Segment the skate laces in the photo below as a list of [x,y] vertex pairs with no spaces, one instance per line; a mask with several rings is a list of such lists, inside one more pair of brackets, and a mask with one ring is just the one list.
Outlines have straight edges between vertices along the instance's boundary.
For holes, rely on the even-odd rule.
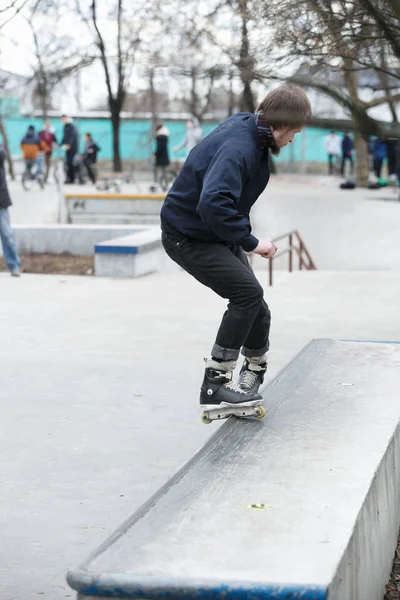
[[256,384],[259,377],[259,373],[264,373],[266,370],[266,363],[256,364],[248,363],[246,367],[241,372],[239,378],[239,385],[243,388],[250,389]]
[[225,388],[239,393],[244,394],[247,392],[241,388],[238,381],[237,383],[232,380],[234,379],[232,379],[228,382],[230,383],[225,384]]
[[243,388],[251,389],[256,382],[258,378],[257,372],[255,371],[250,370],[246,370],[241,373],[239,380],[239,385]]

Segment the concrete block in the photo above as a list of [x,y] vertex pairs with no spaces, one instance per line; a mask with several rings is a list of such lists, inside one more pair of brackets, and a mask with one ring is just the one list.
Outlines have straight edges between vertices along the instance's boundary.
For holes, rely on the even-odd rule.
[[[94,245],[105,239],[109,239],[136,233],[143,230],[143,226],[137,225],[128,225],[82,224],[80,225],[15,225],[14,230],[16,238],[18,250],[21,254],[40,253],[49,253],[60,254],[66,252],[78,256],[92,256],[94,252]],[[156,228],[158,232],[160,228]]]
[[164,195],[134,195],[112,194],[97,194],[76,194],[66,195],[67,210],[70,222],[75,222],[79,216],[85,216],[89,217],[93,215],[99,216],[116,215],[141,217],[151,216],[154,218],[158,218],[164,199]]
[[314,340],[263,390],[267,415],[264,421],[229,419],[177,473],[78,568],[68,572],[68,583],[80,593],[79,599],[108,596],[130,598],[198,600],[256,600],[277,599],[382,600],[392,563],[400,524],[400,344],[322,340]]
[[100,243],[95,246],[95,274],[99,276],[112,277],[136,277],[158,271],[166,270],[165,267],[171,269],[173,263],[169,260],[162,247],[160,232],[159,228],[148,228],[135,234],[115,239]]
[[72,224],[106,224],[113,225],[117,224],[122,225],[160,225],[160,218],[159,214],[147,215],[142,214],[140,215],[124,213],[125,214],[117,213],[71,213],[68,220]]

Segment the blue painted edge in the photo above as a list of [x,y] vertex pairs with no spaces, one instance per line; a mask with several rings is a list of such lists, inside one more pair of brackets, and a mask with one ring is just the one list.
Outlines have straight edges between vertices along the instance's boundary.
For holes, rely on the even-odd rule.
[[109,254],[138,254],[139,250],[138,247],[132,246],[127,246],[95,245],[95,253],[100,254],[100,253]]
[[98,575],[79,568],[68,571],[67,580],[70,586],[82,595],[108,597],[130,598],[156,600],[301,600],[326,600],[328,596],[328,588],[325,586],[251,582],[232,581],[227,583],[221,581],[196,579],[157,579],[150,576],[141,576],[107,573]]

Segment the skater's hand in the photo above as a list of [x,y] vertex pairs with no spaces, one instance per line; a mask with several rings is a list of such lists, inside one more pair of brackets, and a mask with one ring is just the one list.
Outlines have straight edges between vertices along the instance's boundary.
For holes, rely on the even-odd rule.
[[258,245],[253,251],[255,254],[258,254],[264,258],[272,258],[278,249],[278,248],[271,239],[265,239],[260,241]]

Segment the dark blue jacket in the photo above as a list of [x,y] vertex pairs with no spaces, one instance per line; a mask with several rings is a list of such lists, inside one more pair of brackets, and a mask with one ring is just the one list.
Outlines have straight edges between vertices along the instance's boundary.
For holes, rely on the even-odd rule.
[[85,143],[84,158],[85,162],[90,165],[96,163],[97,161],[97,155],[100,151],[101,149],[94,140],[90,140],[92,141]]
[[342,152],[344,156],[351,156],[352,154],[353,147],[354,147],[352,138],[347,136],[344,136],[342,140]]
[[387,148],[386,141],[380,138],[376,138],[373,142],[372,147],[372,152],[374,159],[382,159],[386,158],[387,154]]
[[240,113],[229,118],[208,135],[192,150],[166,198],[161,211],[162,228],[169,233],[179,232],[198,240],[241,245],[245,251],[252,251],[258,244],[257,238],[252,235],[249,217],[250,209],[267,185],[269,178],[269,151],[261,148],[254,114]]
[[66,123],[64,126],[63,138],[61,144],[62,145],[68,145],[71,147],[67,150],[67,154],[74,155],[78,152],[78,144],[79,144],[77,131],[75,127],[72,123]]

